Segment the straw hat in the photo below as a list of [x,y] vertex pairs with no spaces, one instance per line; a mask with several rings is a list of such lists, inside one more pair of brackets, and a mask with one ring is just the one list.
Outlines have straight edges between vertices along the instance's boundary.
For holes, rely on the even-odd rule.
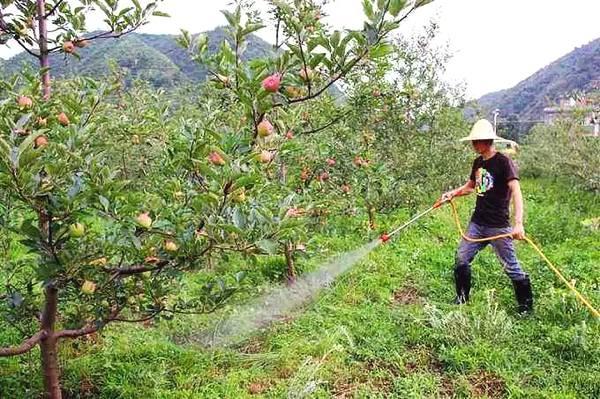
[[496,135],[493,125],[489,121],[485,119],[479,119],[473,126],[469,135],[459,140],[462,141],[487,140],[496,140],[494,141],[506,140]]

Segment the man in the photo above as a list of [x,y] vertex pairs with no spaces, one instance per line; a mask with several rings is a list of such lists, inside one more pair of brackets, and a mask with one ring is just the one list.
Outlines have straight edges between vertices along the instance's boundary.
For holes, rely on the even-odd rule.
[[[457,251],[454,273],[456,290],[455,304],[462,304],[468,301],[471,287],[471,263],[478,252],[488,244],[492,246],[506,273],[512,281],[520,313],[533,311],[533,298],[529,276],[522,269],[517,259],[512,239],[522,240],[525,236],[523,224],[523,203],[517,170],[511,159],[497,151],[494,146],[494,140],[503,140],[497,136],[490,121],[483,119],[475,123],[468,137],[461,139],[461,141],[471,141],[474,150],[480,155],[474,162],[469,180],[461,187],[443,194],[439,201],[445,202],[455,197],[467,195],[475,192],[477,196],[476,207],[466,232],[469,238],[484,238],[508,233],[512,233],[512,238],[505,238],[484,242],[470,242],[463,239]],[[514,205],[514,225],[511,229],[509,222],[509,205],[512,197]]]

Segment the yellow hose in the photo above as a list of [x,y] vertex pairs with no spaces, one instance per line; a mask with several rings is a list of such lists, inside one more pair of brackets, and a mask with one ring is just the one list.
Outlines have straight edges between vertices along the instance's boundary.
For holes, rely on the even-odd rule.
[[[563,275],[560,271],[545,255],[541,250],[527,235],[524,239],[533,247],[540,256],[547,263],[549,267],[566,285],[575,295],[578,300],[590,310],[595,317],[600,318],[600,312],[594,308],[590,301],[583,296]],[[452,212],[456,226],[463,239],[470,242],[485,242],[503,238],[512,237],[512,233],[503,234],[484,238],[477,239],[466,236],[462,228],[456,207],[456,206],[451,199],[449,202],[451,206]]]

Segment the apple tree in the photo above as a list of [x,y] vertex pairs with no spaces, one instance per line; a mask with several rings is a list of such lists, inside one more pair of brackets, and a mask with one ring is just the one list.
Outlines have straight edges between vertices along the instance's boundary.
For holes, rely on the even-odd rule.
[[[293,280],[293,253],[296,246],[294,234],[308,224],[300,223],[297,230],[292,227],[290,219],[303,218],[308,215],[307,208],[314,208],[310,199],[297,194],[288,186],[280,182],[292,165],[286,164],[286,155],[293,151],[292,138],[323,131],[343,118],[338,115],[318,126],[307,129],[303,127],[320,108],[314,105],[338,83],[343,82],[354,68],[368,59],[374,59],[388,55],[394,49],[386,38],[406,18],[417,9],[431,1],[363,1],[366,20],[362,31],[330,31],[322,21],[322,1],[272,0],[271,15],[276,28],[275,53],[272,58],[240,62],[248,36],[264,27],[263,22],[241,2],[233,12],[224,11],[229,24],[229,40],[223,42],[216,54],[210,53],[208,40],[203,34],[195,37],[184,31],[180,42],[200,64],[207,68],[216,87],[228,92],[231,99],[226,113],[234,113],[244,122],[229,133],[223,130],[216,132],[213,148],[204,148],[204,156],[212,157],[226,168],[230,165],[249,165],[248,160],[254,158],[264,165],[265,173],[257,174],[257,179],[243,189],[253,192],[251,197],[260,198],[266,196],[274,199],[263,203],[281,206],[282,202],[275,199],[288,198],[282,204],[289,209],[271,209],[268,215],[280,215],[276,218],[266,218],[275,223],[263,223],[265,232],[271,229],[260,242],[271,253],[278,252],[286,255],[289,279]],[[225,196],[228,189],[240,189],[240,184],[229,174],[220,172],[216,195]],[[327,170],[320,170],[316,179],[325,184],[329,178]],[[303,179],[308,185],[314,177],[309,171],[305,171]]]
[[[343,80],[363,59],[382,57],[392,50],[386,38],[411,12],[430,1],[364,1],[367,19],[363,31],[329,32],[321,22],[320,4],[309,1],[270,1],[277,28],[276,52],[273,57],[244,62],[241,57],[247,36],[264,27],[253,13],[240,5],[226,15],[232,40],[222,43],[218,52],[210,54],[206,38],[184,34],[180,40],[211,73],[213,94],[195,104],[198,109],[173,109],[152,97],[138,96],[131,106],[115,82],[80,79],[55,85],[55,95],[50,95],[49,54],[58,51],[72,56],[80,46],[135,30],[156,12],[157,1],[143,6],[132,0],[132,7],[120,8],[115,0],[34,2],[2,1],[0,18],[3,40],[14,40],[40,61],[41,80],[35,75],[1,83],[0,122],[0,190],[6,202],[2,210],[2,230],[9,238],[8,261],[0,266],[2,285],[0,310],[3,325],[12,330],[9,342],[2,342],[0,357],[21,355],[39,347],[45,395],[50,398],[60,398],[59,342],[99,332],[111,322],[139,322],[180,314],[213,312],[236,292],[243,274],[219,277],[185,302],[175,295],[184,276],[210,267],[211,260],[231,251],[247,256],[281,253],[286,256],[290,281],[294,276],[293,257],[311,227],[306,213],[312,206],[312,198],[300,196],[284,182],[289,165],[283,162],[287,153],[300,152],[287,132],[302,134],[297,128],[334,84]],[[85,35],[85,11],[96,6],[104,14],[108,29],[100,34]],[[119,160],[118,152],[138,150],[141,155],[133,164]]]

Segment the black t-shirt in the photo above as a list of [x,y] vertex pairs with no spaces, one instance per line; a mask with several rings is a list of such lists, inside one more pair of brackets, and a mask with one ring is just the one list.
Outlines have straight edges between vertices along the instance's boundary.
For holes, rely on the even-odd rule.
[[511,193],[508,184],[512,179],[518,179],[518,172],[512,160],[503,154],[497,152],[492,158],[485,160],[481,156],[476,159],[473,164],[470,179],[475,182],[475,191],[477,195],[476,207],[472,217],[471,221],[479,225],[493,227],[506,227],[510,226],[509,219],[509,206]]

